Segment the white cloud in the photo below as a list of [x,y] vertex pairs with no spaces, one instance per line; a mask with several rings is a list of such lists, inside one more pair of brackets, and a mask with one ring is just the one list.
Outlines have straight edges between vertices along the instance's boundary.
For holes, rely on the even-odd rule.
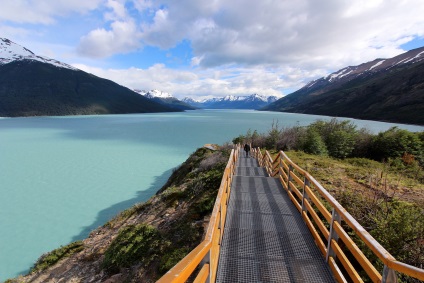
[[122,20],[128,17],[129,17],[126,10],[125,5],[125,0],[108,0],[105,6],[111,9],[111,11],[106,13],[105,15],[105,19],[111,21]]
[[[107,5],[114,12],[105,14],[107,19],[117,18],[109,29],[102,28],[93,31],[82,38],[80,48],[84,54],[94,56],[107,56],[136,49],[143,45],[151,45],[166,49],[171,48],[183,40],[190,40],[195,58],[192,62],[206,68],[230,64],[249,65],[275,65],[288,64],[306,68],[313,68],[317,66],[339,68],[346,65],[359,63],[379,57],[390,57],[403,52],[398,46],[407,39],[424,35],[424,6],[420,0],[360,0],[356,1],[340,0],[329,0],[325,1],[305,0],[293,1],[289,0],[271,1],[238,0],[226,1],[222,0],[206,1],[192,0],[132,1],[139,14],[132,13],[130,17],[124,5],[125,0],[108,0]],[[113,24],[117,21],[136,23],[131,33],[120,33],[119,39],[120,43],[110,45],[107,52],[94,53],[86,50],[85,45],[89,41],[89,46],[102,46],[106,38],[115,39],[118,33]],[[142,14],[148,10],[152,17]]]
[[[417,37],[424,37],[424,7],[421,0],[328,0],[324,1],[308,0],[282,0],[276,1],[230,0],[65,0],[49,1],[45,0],[16,0],[3,2],[0,11],[0,28],[7,34],[24,34],[30,29],[17,25],[13,28],[2,23],[9,21],[16,23],[54,24],[60,17],[92,11],[88,26],[97,27],[81,35],[76,55],[66,51],[66,55],[72,57],[72,61],[86,63],[80,67],[97,75],[111,79],[132,88],[157,88],[181,97],[186,95],[219,96],[230,94],[249,94],[255,92],[266,94],[274,94],[299,88],[310,80],[347,66],[359,64],[376,58],[391,57],[403,52],[401,45]],[[122,53],[134,52],[148,45],[158,47],[166,52],[183,41],[191,44],[191,65],[173,69],[159,63],[146,69],[99,69],[87,67],[92,61]],[[91,66],[105,66],[109,62],[98,61]],[[86,59],[77,59],[77,55],[84,55]]]
[[[310,72],[294,68],[283,68],[271,69],[259,68],[255,69],[247,68],[238,68],[229,66],[225,68],[198,69],[186,70],[178,70],[166,68],[164,64],[156,64],[147,69],[132,68],[126,69],[111,69],[95,68],[82,64],[73,64],[73,66],[80,69],[98,76],[112,80],[131,89],[159,89],[163,91],[168,92],[179,98],[188,97],[219,97],[231,94],[236,95],[246,95],[254,93],[258,93],[266,96],[272,95],[281,96],[284,89],[297,89],[304,85],[306,81],[325,75],[325,70]],[[281,73],[287,74],[282,78]]]
[[94,30],[87,35],[82,37],[78,48],[78,52],[84,55],[96,58],[102,58],[110,56],[116,53],[126,53],[140,48],[140,42],[139,42],[135,23],[132,21],[116,21],[111,24],[111,29],[107,30],[103,28]]
[[379,57],[390,57],[403,52],[398,46],[407,39],[417,36],[422,36],[424,31],[424,7],[421,0],[396,1],[392,0],[372,0],[350,1],[330,0],[326,1],[304,0],[295,1],[285,0],[271,2],[238,0],[226,1],[222,0],[210,1],[187,0],[183,1],[162,1],[163,7],[157,11],[152,23],[143,24],[141,39],[146,42],[164,48],[168,48],[187,38],[191,41],[195,58],[194,62],[204,67],[211,67],[235,63],[243,65],[275,65],[288,64],[306,68],[322,67],[337,68],[359,63]]
[[8,21],[18,23],[52,24],[55,20],[56,17],[69,15],[69,14],[74,12],[79,13],[85,13],[98,7],[102,0],[57,0],[53,1],[47,0],[14,0],[12,1],[2,1],[0,12],[0,21]]

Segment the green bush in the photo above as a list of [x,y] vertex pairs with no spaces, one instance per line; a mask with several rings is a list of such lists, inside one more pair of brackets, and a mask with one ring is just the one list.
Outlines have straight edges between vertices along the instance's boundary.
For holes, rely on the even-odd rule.
[[137,263],[147,266],[154,260],[157,259],[167,244],[167,243],[162,237],[157,229],[152,226],[144,224],[139,224],[137,225],[130,225],[123,228],[118,234],[118,235],[112,242],[108,249],[106,250],[104,259],[102,265],[102,267],[112,272],[118,272],[120,267],[129,267]]
[[326,144],[328,149],[329,155],[335,158],[339,158],[341,159],[345,158],[351,154],[354,148],[355,142],[355,133],[342,130],[337,130],[330,133],[326,140]]
[[233,144],[243,144],[245,139],[245,136],[243,135],[239,135],[239,136],[235,138],[232,140]]
[[31,269],[30,272],[36,272],[44,270],[53,265],[62,259],[71,256],[71,255],[84,249],[84,247],[82,241],[77,241],[65,246],[61,246],[61,247],[41,256],[34,265]]
[[417,158],[417,159],[421,161],[423,154],[423,144],[421,140],[421,134],[419,134],[400,129],[396,127],[394,127],[384,132],[380,133],[374,138],[373,142],[371,158],[372,158],[378,161],[386,160],[389,158],[400,158],[406,153],[410,154]]
[[319,134],[316,130],[312,128],[308,128],[308,129],[305,136],[301,146],[304,152],[311,154],[320,155],[327,155],[328,153],[326,146],[323,140]]
[[183,248],[176,249],[169,253],[164,255],[160,260],[159,271],[160,275],[165,273],[173,267],[182,259],[186,256],[189,252],[188,248],[185,247]]

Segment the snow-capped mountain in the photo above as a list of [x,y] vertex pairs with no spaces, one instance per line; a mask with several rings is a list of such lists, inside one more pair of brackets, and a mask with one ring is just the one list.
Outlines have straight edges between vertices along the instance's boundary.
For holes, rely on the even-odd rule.
[[73,70],[77,70],[77,69],[65,63],[52,59],[34,54],[33,52],[28,49],[5,38],[0,38],[0,65],[2,65],[16,61],[28,60],[32,60],[50,64],[57,67],[65,68]]
[[416,124],[424,124],[424,46],[388,59],[378,59],[355,66],[349,66],[322,78],[312,81],[297,91],[286,96],[267,106],[263,110],[291,112],[335,116]]
[[387,59],[376,59],[372,61],[355,66],[349,66],[330,74],[325,77],[312,81],[305,85],[303,88],[310,88],[323,87],[324,85],[344,83],[351,80],[361,77],[365,77],[370,76],[377,73],[382,72],[390,71],[391,69],[413,64],[424,61],[424,48],[418,48],[399,55],[395,57]]
[[49,116],[105,114],[137,113],[179,111],[178,109],[165,106],[137,94],[127,88],[105,79],[100,78],[82,71],[62,62],[35,54],[30,50],[7,39],[0,37],[0,117],[33,116]]
[[169,93],[154,89],[149,91],[134,89],[135,92],[151,100],[161,104],[175,108],[181,110],[192,110],[198,108],[196,107],[179,100],[170,94]]
[[269,97],[257,94],[253,94],[248,96],[240,96],[228,95],[224,97],[218,98],[214,98],[202,100],[195,100],[191,98],[184,98],[182,101],[186,103],[199,108],[210,109],[259,109],[279,99],[275,96],[269,96]]
[[148,91],[144,90],[140,90],[136,89],[134,91],[148,98],[175,98],[170,94],[166,92],[162,92],[162,91],[156,89]]

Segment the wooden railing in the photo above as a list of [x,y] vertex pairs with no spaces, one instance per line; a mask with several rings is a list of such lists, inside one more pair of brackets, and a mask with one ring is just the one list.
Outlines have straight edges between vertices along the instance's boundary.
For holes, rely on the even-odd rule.
[[[221,241],[223,236],[227,207],[230,194],[232,180],[239,152],[239,146],[237,149],[233,149],[226,167],[224,173],[212,213],[206,235],[204,240],[192,251],[171,269],[161,278],[156,282],[161,283],[184,282],[190,277],[195,277],[194,282],[215,282]],[[199,270],[197,275],[193,273]]]
[[[397,272],[424,281],[424,270],[398,261],[371,236],[322,186],[307,172],[291,161],[286,154],[281,150],[273,160],[268,151],[262,151],[258,148],[252,150],[252,154],[267,171],[272,176],[278,178],[294,204],[300,213],[313,236],[317,245],[325,258],[338,282],[362,282],[367,281],[389,283],[397,282]],[[354,234],[361,239],[366,246],[379,258],[384,265],[383,272],[379,272],[352,239],[349,234]],[[331,213],[327,208],[331,208]]]

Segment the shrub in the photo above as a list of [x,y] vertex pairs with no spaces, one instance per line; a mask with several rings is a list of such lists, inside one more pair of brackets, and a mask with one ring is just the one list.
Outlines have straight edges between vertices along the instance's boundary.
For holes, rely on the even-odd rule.
[[239,136],[235,138],[232,140],[233,144],[243,144],[245,139],[245,136],[243,135],[239,135]]
[[306,132],[306,134],[302,143],[301,147],[306,153],[318,155],[327,155],[328,153],[326,146],[324,142],[319,134],[316,130],[312,128],[308,128]]
[[169,270],[173,267],[190,252],[189,251],[186,247],[182,248],[176,249],[169,253],[164,255],[161,259],[159,267],[159,273],[162,274],[166,273]]
[[71,256],[71,255],[84,249],[84,247],[82,241],[77,241],[65,246],[61,246],[61,247],[41,256],[37,261],[32,268],[30,272],[35,272],[44,270],[53,265],[62,259]]
[[372,149],[373,149],[371,157],[372,158],[378,161],[385,160],[389,158],[400,158],[406,153],[410,154],[420,159],[423,154],[423,145],[421,139],[421,135],[416,133],[410,132],[406,130],[402,130],[396,127],[394,127],[384,132],[380,133],[374,138],[373,143]]
[[157,258],[167,243],[163,239],[157,229],[152,226],[144,224],[140,224],[136,225],[129,225],[123,228],[118,234],[118,235],[112,242],[108,249],[106,250],[102,266],[104,268],[111,272],[118,272],[121,267],[130,267],[136,263],[140,263],[144,266],[150,264],[153,260]]
[[354,148],[355,142],[355,133],[342,130],[337,130],[330,133],[327,138],[326,141],[327,148],[330,156],[337,158],[341,158],[341,159],[345,158],[351,154]]
[[298,149],[299,145],[299,144],[306,133],[304,128],[297,126],[289,128],[283,128],[280,133],[279,138],[277,142],[277,149],[282,150],[288,151],[289,150]]
[[215,152],[215,153],[207,157],[200,162],[199,166],[199,170],[204,171],[209,170],[218,165],[219,164],[226,164],[228,158],[224,156],[223,155],[221,152]]

